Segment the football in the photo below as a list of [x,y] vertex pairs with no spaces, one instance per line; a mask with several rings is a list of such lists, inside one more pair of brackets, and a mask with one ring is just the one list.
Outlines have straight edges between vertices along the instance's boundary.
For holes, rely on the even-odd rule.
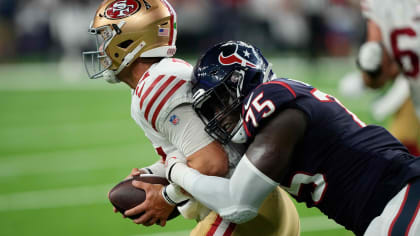
[[[136,180],[148,183],[155,184],[168,185],[169,183],[166,178],[161,177],[152,175],[140,175],[123,181],[119,183],[114,187],[110,190],[108,198],[112,204],[120,213],[124,214],[125,211],[134,207],[142,203],[146,198],[146,194],[144,190],[137,188],[132,185],[132,181]],[[169,214],[168,220],[174,218],[180,214],[176,206],[170,215]],[[128,217],[134,219],[139,218],[142,214],[142,213],[139,214]]]

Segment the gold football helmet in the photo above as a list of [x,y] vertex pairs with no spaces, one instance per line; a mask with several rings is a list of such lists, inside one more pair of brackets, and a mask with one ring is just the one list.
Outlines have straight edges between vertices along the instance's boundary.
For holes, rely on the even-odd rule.
[[89,78],[93,79],[104,77],[108,82],[113,83],[120,82],[116,77],[123,69],[127,67],[138,57],[170,57],[174,55],[176,51],[175,43],[177,34],[176,19],[176,13],[170,4],[165,0],[104,0],[99,7],[89,29],[89,33],[93,34],[96,38],[97,51],[83,52],[83,61]]

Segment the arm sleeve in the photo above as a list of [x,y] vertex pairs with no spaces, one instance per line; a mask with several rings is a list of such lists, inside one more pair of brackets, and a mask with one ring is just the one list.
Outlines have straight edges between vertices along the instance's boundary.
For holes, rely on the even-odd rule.
[[173,144],[187,157],[212,142],[214,140],[204,131],[204,125],[192,108],[191,104],[184,104],[173,109],[160,127],[161,132],[168,138],[169,142]]
[[222,218],[235,223],[242,223],[250,220],[258,214],[258,210],[266,196],[273,191],[278,184],[266,176],[251,163],[245,155],[244,155],[230,179],[218,177],[202,175],[197,171],[188,167],[182,163],[176,163],[173,167],[170,175],[172,180],[183,188],[203,204],[219,213]]
[[150,174],[156,175],[161,177],[165,177],[165,167],[164,163],[161,159],[159,160],[153,164],[149,166],[141,168],[143,170],[149,173]]

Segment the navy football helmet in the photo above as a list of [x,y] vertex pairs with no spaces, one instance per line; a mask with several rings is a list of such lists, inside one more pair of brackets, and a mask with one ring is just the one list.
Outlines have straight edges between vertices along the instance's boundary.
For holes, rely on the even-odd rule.
[[240,114],[241,105],[244,98],[254,89],[262,83],[271,80],[274,75],[271,69],[271,64],[264,58],[259,49],[247,43],[239,41],[230,41],[218,44],[208,50],[198,61],[194,69],[193,82],[194,101],[193,105],[194,109],[206,126],[205,129],[208,134],[222,143],[225,144],[231,140],[235,142],[244,142],[246,136],[242,130]]

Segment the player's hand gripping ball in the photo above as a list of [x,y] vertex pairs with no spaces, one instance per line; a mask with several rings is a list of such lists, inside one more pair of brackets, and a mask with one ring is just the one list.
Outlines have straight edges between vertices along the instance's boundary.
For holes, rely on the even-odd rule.
[[[132,185],[132,181],[135,180],[144,182],[152,184],[160,184],[165,186],[169,184],[166,178],[161,177],[152,175],[142,175],[138,176],[134,176],[119,183],[114,187],[110,190],[108,197],[110,201],[117,210],[122,214],[126,211],[140,204],[146,200],[146,194],[144,190],[137,188]],[[169,214],[168,220],[174,218],[180,214],[176,206],[170,215]],[[128,217],[132,219],[136,219],[140,217],[143,213],[136,215],[130,216]]]

